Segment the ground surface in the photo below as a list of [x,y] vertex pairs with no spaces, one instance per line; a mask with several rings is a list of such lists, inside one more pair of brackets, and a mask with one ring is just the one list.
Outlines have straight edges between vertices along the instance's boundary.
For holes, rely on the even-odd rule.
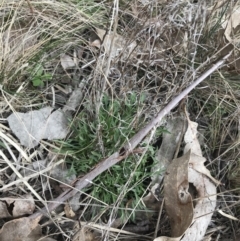
[[[166,240],[160,236],[172,236],[177,240],[230,240],[238,240],[239,231],[239,186],[240,182],[239,145],[239,108],[240,104],[239,47],[240,1],[149,1],[145,0],[123,1],[71,0],[61,1],[1,0],[0,5],[0,51],[1,55],[0,70],[0,214],[0,240],[42,240],[75,240]],[[213,69],[217,63],[218,68],[209,74],[187,95],[144,133],[143,128],[164,108],[186,88],[209,69]],[[225,63],[221,59],[230,53]]]

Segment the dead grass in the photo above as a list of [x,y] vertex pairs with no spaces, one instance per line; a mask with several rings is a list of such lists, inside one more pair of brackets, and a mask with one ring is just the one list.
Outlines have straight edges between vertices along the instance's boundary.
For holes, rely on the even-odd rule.
[[[81,85],[83,96],[73,115],[72,124],[76,122],[83,111],[87,113],[85,124],[91,119],[97,120],[99,127],[95,130],[89,121],[89,125],[94,131],[97,142],[94,152],[101,153],[101,158],[107,157],[102,128],[106,124],[100,121],[100,113],[104,95],[108,95],[112,102],[126,103],[131,93],[136,93],[139,98],[137,110],[129,128],[137,132],[137,120],[146,123],[173,98],[177,95],[223,54],[230,48],[234,48],[234,54],[227,66],[219,70],[200,85],[188,96],[185,102],[191,120],[198,122],[204,140],[202,147],[208,166],[213,176],[224,184],[218,191],[218,208],[237,218],[240,214],[239,203],[239,120],[240,92],[238,58],[238,33],[236,28],[231,32],[232,43],[225,37],[222,25],[239,3],[231,1],[201,1],[197,2],[175,1],[73,1],[9,1],[5,0],[0,3],[0,52],[2,57],[0,65],[1,97],[0,95],[1,132],[9,136],[15,145],[8,143],[1,160],[2,176],[2,186],[16,179],[15,171],[11,171],[4,159],[4,155],[9,159],[13,159],[17,169],[26,171],[28,167],[23,156],[31,157],[32,163],[48,158],[52,161],[74,159],[79,159],[70,149],[64,154],[56,155],[57,150],[62,150],[63,145],[76,136],[74,131],[62,142],[42,141],[40,145],[34,149],[23,148],[8,128],[6,119],[9,114],[16,111],[27,112],[48,105],[61,109],[66,103],[72,91]],[[108,203],[95,197],[91,188],[84,192],[81,198],[80,210],[76,214],[83,226],[96,231],[88,240],[101,240],[98,235],[104,240],[152,240],[156,225],[158,214],[140,209],[140,205],[148,190],[138,193],[138,200],[126,198],[126,194],[132,189],[131,175],[126,177],[114,203]],[[52,214],[51,219],[43,221],[44,230],[58,240],[73,240],[79,228],[73,229],[71,220],[61,209],[59,214]],[[28,182],[38,194],[42,202],[37,202],[39,209],[59,194],[53,183],[49,181],[50,173],[34,179]],[[212,232],[215,240],[232,239],[239,231],[239,223],[233,220],[230,227],[223,227],[221,231]],[[3,196],[26,194],[30,189],[19,185],[6,189]],[[215,212],[210,228],[221,227],[230,219]],[[149,146],[159,147],[160,133],[156,130],[145,141]],[[158,235],[169,235],[169,225],[164,211],[160,229]],[[132,160],[135,164],[130,171],[136,174],[145,154],[135,154]],[[76,65],[68,69],[63,68],[61,57],[64,53],[69,56]],[[142,224],[135,233],[134,222],[140,224],[142,214],[151,224]],[[178,114],[182,109],[176,108],[169,116]],[[83,147],[76,145],[74,149],[87,148],[87,143]],[[115,178],[109,169],[109,175],[114,183]],[[101,183],[93,181],[93,187],[98,187]],[[126,135],[122,132],[126,141],[130,138],[131,134]],[[103,32],[102,36],[96,34],[98,28]],[[150,165],[145,167],[151,169],[152,160],[148,159]],[[124,143],[115,143],[115,149]],[[145,96],[140,106],[140,96]],[[117,116],[123,124],[127,121]],[[34,86],[36,78],[40,86]],[[81,238],[87,237],[83,231]],[[161,125],[167,123],[167,117]],[[151,180],[143,185],[148,186]],[[106,185],[104,190],[110,190]]]

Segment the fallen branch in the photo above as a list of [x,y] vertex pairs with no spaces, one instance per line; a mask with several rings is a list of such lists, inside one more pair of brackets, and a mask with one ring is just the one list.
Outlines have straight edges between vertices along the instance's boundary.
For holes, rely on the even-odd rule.
[[73,196],[82,189],[86,187],[91,181],[103,172],[108,169],[112,166],[124,159],[132,153],[137,152],[134,149],[143,139],[151,130],[154,127],[161,121],[163,117],[169,113],[184,97],[200,83],[221,66],[224,64],[227,59],[232,53],[232,51],[226,55],[215,63],[211,68],[206,71],[197,79],[182,92],[165,106],[157,115],[155,118],[154,118],[143,128],[130,139],[126,145],[125,145],[118,151],[113,154],[106,159],[102,161],[92,170],[83,177],[77,181],[74,189],[69,189],[64,192],[57,198],[48,205],[48,209],[44,208],[41,210],[31,215],[30,218],[38,218],[43,215],[47,215],[47,213],[53,210],[61,204],[65,202],[65,201]]

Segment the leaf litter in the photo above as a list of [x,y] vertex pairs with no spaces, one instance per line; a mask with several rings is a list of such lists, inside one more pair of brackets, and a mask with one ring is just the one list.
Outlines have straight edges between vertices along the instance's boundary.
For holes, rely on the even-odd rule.
[[30,148],[37,146],[42,139],[54,140],[55,139],[61,139],[65,138],[68,133],[68,121],[67,117],[64,113],[59,110],[54,111],[53,107],[45,107],[41,109],[36,111],[31,111],[27,113],[23,113],[17,112],[11,114],[7,119],[10,127],[13,132],[18,138],[23,146]]
[[[200,240],[203,236],[208,226],[215,208],[216,202],[216,185],[221,183],[211,176],[210,172],[204,165],[205,159],[202,155],[201,148],[197,139],[197,124],[193,122],[188,121],[188,129],[185,135],[186,146],[182,157],[174,158],[166,171],[164,188],[166,207],[169,216],[172,229],[172,234],[178,236],[177,238],[159,237],[154,240]],[[74,93],[63,109],[64,111],[59,110],[55,111],[52,107],[45,107],[37,111],[30,111],[26,113],[15,112],[7,118],[9,125],[13,132],[18,138],[23,146],[30,148],[36,147],[43,139],[51,140],[58,139],[64,139],[69,133],[68,116],[64,110],[73,112],[77,110],[78,106],[83,99],[83,91],[75,88]],[[96,29],[99,39],[89,43],[90,45],[99,48],[103,45],[105,51],[111,60],[119,56],[123,51],[125,59],[131,58],[131,54],[141,41],[139,40],[130,42],[126,41],[124,37],[111,31],[107,32],[101,29]],[[14,235],[20,235],[20,240],[27,240],[31,241],[36,240],[42,237],[41,226],[37,224],[39,220],[29,218],[17,219],[10,221],[3,226],[0,232],[2,240],[11,240],[12,236],[5,234],[11,229],[16,228]],[[77,63],[71,54],[65,53],[60,55],[60,61],[62,69],[68,74],[73,74],[71,71],[78,68]],[[169,140],[166,132],[163,138],[166,143],[174,141],[170,155],[172,158],[167,158],[167,162],[171,161],[179,143],[178,141],[182,131],[180,123],[176,131]],[[171,48],[176,52],[183,54],[187,51],[186,45],[187,41],[186,32],[181,29],[177,43],[170,43],[178,46]],[[70,218],[74,216],[79,208],[77,204],[81,198],[79,195],[73,203],[76,207],[75,211],[69,204],[65,205],[65,215]],[[235,15],[231,15],[233,26],[228,22],[226,26],[225,36],[230,41],[231,35],[229,31],[229,25],[234,31],[238,24],[235,20]],[[191,196],[188,191],[189,187],[189,183],[192,183],[197,191],[197,196]],[[81,228],[80,236],[80,240],[87,240],[84,228]],[[171,87],[175,94],[174,84],[178,87],[174,81],[171,83],[167,80],[167,88]],[[59,168],[54,178],[58,179],[59,174],[63,169]],[[3,211],[7,216],[6,204],[1,206]],[[73,182],[76,177],[75,175],[69,182],[63,179],[62,182],[67,183]],[[148,31],[150,33],[154,32],[154,26],[152,29],[150,23]],[[155,48],[153,52],[160,52],[165,49]],[[158,98],[159,96],[149,101],[153,105],[157,104],[153,100]],[[168,65],[168,70],[164,69],[161,73],[165,71],[171,73],[171,69]],[[184,37],[184,47],[179,44]],[[156,63],[160,59],[156,57],[152,63]],[[154,200],[156,188],[151,196]],[[146,41],[146,45],[155,40],[149,39],[151,41]],[[146,5],[151,4],[146,1],[141,1]],[[44,238],[40,240],[54,240],[50,238]],[[137,55],[132,54],[133,58],[137,58]],[[163,42],[167,42],[167,35]],[[138,8],[136,8],[134,13],[138,12]],[[23,230],[20,230],[19,226],[22,226]],[[10,54],[12,48],[7,52]],[[159,210],[159,203],[156,209]],[[150,79],[155,77],[150,75]],[[169,164],[164,164],[165,168]],[[91,241],[95,237],[90,237]],[[183,70],[177,70],[179,73]],[[175,31],[172,35],[176,35]],[[148,55],[145,59],[149,59]],[[113,69],[117,67],[113,65]],[[115,88],[113,84],[111,88]],[[170,99],[169,95],[166,99]],[[51,170],[53,174],[55,170]],[[68,174],[63,172],[65,176]],[[161,176],[158,181],[163,178]],[[22,236],[21,231],[24,232]]]
[[48,237],[44,237],[42,234],[41,230],[41,226],[38,224],[39,220],[26,217],[18,219],[15,219],[4,224],[4,225],[0,231],[0,240],[3,241],[7,241],[11,240],[18,241],[35,241],[39,240],[44,241],[55,241],[57,240]]
[[[190,121],[187,115],[188,125],[184,138],[185,142],[184,154],[182,157],[173,160],[167,169],[164,181],[164,193],[166,210],[170,220],[171,230],[171,235],[184,241],[197,240],[202,240],[205,234],[216,206],[216,193],[217,195],[216,187],[208,178],[219,184],[217,180],[212,177],[208,169],[202,164],[207,160],[202,157],[202,151],[197,136],[197,123]],[[191,196],[189,189],[189,183],[192,183],[197,192],[196,196]],[[192,203],[195,198],[194,205]]]

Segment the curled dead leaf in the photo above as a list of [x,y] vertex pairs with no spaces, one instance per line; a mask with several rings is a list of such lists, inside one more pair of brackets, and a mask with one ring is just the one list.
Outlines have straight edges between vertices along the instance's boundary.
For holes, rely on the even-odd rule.
[[100,235],[93,232],[91,232],[91,230],[85,227],[81,228],[74,236],[73,241],[100,241],[100,237],[97,237]]
[[185,135],[184,139],[186,143],[184,151],[188,153],[190,152],[189,160],[188,177],[188,181],[194,185],[197,194],[196,197],[194,211],[193,222],[191,226],[187,229],[182,240],[183,241],[202,240],[204,236],[211,219],[214,210],[216,206],[216,188],[214,184],[209,179],[218,184],[220,183],[211,176],[210,172],[204,165],[205,159],[202,155],[200,144],[198,140],[197,123],[188,120],[188,129]]
[[0,201],[0,218],[4,218],[11,217],[11,215],[8,211],[7,204],[4,202]]
[[0,240],[3,241],[8,241],[12,240],[17,241],[26,241],[28,236],[29,236],[34,229],[38,226],[39,219],[21,218],[19,219],[15,219],[4,224],[1,230],[0,231]]
[[188,127],[184,137],[185,143],[184,153],[189,152],[187,151],[191,150],[191,156],[190,154],[189,164],[192,168],[201,173],[205,175],[211,179],[212,181],[218,185],[220,184],[220,182],[211,176],[211,175],[210,171],[206,168],[204,164],[206,160],[206,158],[202,157],[202,153],[200,145],[198,138],[198,132],[197,130],[198,124],[195,122],[188,120]]
[[27,214],[32,214],[35,208],[35,205],[34,200],[31,194],[28,194],[21,197],[9,197],[5,199],[6,200],[0,202],[0,216],[1,218],[8,217],[20,217]]
[[[189,125],[184,138],[186,143],[184,156],[181,157],[172,161],[167,170],[164,185],[165,205],[169,218],[173,236],[177,238],[183,236],[182,241],[202,240],[204,236],[216,206],[216,186],[209,179],[219,184],[219,182],[212,177],[209,170],[204,166],[205,158],[201,156],[202,151],[197,136],[197,123],[189,121]],[[192,183],[196,190],[195,208],[191,211],[189,204],[190,202],[192,206],[191,198],[188,192],[188,183]],[[153,241],[172,240],[171,238],[164,237],[160,237]],[[191,212],[190,215],[188,215],[183,212]]]
[[[117,56],[124,50],[124,57],[129,57],[129,56],[137,45],[135,41],[130,43],[127,42],[125,38],[118,34],[113,32],[110,32],[106,34],[106,31],[101,29],[96,29],[96,33],[102,42],[102,44],[104,47],[105,51],[111,59],[115,58]],[[100,46],[100,42],[99,39],[93,39],[90,43],[90,45],[96,46],[98,47]]]
[[164,181],[164,194],[166,210],[170,221],[171,229],[171,235],[174,237],[179,237],[183,235],[187,228],[191,225],[193,217],[193,205],[191,196],[188,190],[189,186],[188,179],[188,164],[190,156],[190,151],[183,156],[179,158],[173,160],[166,171],[166,175]]
[[66,216],[66,217],[71,218],[75,217],[75,214],[72,209],[70,205],[69,204],[68,202],[66,205],[65,203],[64,209]]
[[197,129],[198,125],[197,123],[192,121],[188,120],[188,127],[184,137],[185,144],[184,153],[187,153],[191,148],[191,153],[193,153],[197,155],[202,156],[202,153],[200,145],[197,137],[198,133]]
[[49,237],[43,237],[41,227],[38,223],[40,221],[41,217],[34,219],[25,217],[23,218],[15,219],[4,224],[0,231],[0,240],[3,241],[35,241],[39,240],[44,241],[57,241]]
[[213,177],[212,176],[210,172],[205,166],[204,164],[206,160],[207,159],[201,156],[199,156],[193,153],[191,153],[190,160],[189,159],[189,164],[192,168],[200,173],[204,174],[205,175],[212,180],[215,184],[220,185],[221,183]]
[[210,181],[208,177],[198,172],[191,168],[189,168],[188,176],[189,180],[189,182],[193,184],[193,185],[196,189],[197,195],[195,202],[193,222],[191,226],[187,229],[182,240],[180,241],[185,241],[202,240],[206,232],[208,226],[211,221],[211,218],[216,206],[216,188],[214,184]]

